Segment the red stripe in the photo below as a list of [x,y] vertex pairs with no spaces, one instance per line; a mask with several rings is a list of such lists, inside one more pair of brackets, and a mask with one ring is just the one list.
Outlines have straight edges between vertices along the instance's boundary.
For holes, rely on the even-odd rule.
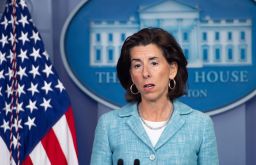
[[25,160],[23,161],[22,165],[33,165],[32,161],[30,157],[31,156],[27,156]]
[[50,129],[48,133],[46,135],[41,141],[43,146],[50,161],[52,165],[57,165],[61,164],[62,165],[66,165],[67,163],[67,161],[63,152],[56,136],[53,130],[54,129]]
[[71,133],[75,149],[76,153],[77,158],[78,156],[78,151],[77,142],[76,135],[75,126],[74,119],[72,111],[72,107],[69,107],[67,112],[65,114],[69,128],[69,129]]

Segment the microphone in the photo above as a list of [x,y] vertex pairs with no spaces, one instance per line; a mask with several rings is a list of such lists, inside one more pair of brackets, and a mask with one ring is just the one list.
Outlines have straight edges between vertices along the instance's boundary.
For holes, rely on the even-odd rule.
[[118,159],[117,165],[123,165],[124,163],[123,164],[123,159]]
[[140,165],[140,160],[139,159],[135,159],[134,161],[134,165]]

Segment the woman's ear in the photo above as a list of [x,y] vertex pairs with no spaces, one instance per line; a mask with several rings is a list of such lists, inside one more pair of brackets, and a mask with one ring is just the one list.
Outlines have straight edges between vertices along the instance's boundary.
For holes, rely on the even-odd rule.
[[174,79],[177,74],[178,70],[178,64],[175,62],[173,62],[169,65],[170,69],[169,79]]

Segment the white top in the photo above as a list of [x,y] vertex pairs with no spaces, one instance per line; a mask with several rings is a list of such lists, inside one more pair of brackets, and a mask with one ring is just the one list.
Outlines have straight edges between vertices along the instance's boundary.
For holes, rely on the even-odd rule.
[[149,128],[141,121],[146,132],[153,146],[154,147],[158,141],[162,133],[166,126],[165,124],[167,124],[165,123],[169,121],[155,122],[144,120],[144,122],[145,122],[149,125],[154,128],[160,127],[164,125],[165,125],[165,126],[159,129],[151,129]]

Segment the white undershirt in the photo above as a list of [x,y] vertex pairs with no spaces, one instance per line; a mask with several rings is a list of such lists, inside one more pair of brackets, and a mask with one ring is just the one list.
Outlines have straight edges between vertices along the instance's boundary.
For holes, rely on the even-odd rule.
[[[155,130],[153,129],[148,128],[145,124],[141,121],[146,132],[153,146],[155,146],[159,139],[162,133],[166,126],[165,126],[160,129]],[[147,124],[154,128],[155,128],[159,127],[163,125],[168,121],[156,122],[155,122],[144,120]]]

